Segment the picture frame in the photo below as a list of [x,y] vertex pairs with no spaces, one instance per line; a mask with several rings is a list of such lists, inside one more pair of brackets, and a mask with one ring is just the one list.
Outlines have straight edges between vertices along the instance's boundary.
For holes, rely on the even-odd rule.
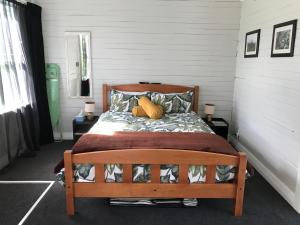
[[246,33],[245,40],[244,58],[247,58],[258,57],[259,51],[260,37],[261,29],[259,29]]
[[294,55],[295,42],[296,38],[297,26],[297,19],[293,20],[275,25],[274,24],[272,41],[271,52],[271,57],[293,57]]

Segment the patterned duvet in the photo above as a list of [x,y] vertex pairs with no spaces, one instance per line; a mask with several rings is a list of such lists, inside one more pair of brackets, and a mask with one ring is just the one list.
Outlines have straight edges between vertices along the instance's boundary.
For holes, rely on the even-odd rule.
[[[182,113],[166,114],[161,120],[154,120],[143,117],[135,117],[129,112],[105,112],[100,117],[97,123],[93,126],[89,132],[94,134],[118,131],[139,131],[162,132],[207,132],[214,133],[204,121],[203,121],[199,115],[193,112],[189,113]],[[76,182],[94,182],[95,178],[95,172],[93,164],[79,164],[74,166],[74,178]],[[122,182],[123,178],[122,179],[123,170],[122,165],[116,164],[105,164],[105,178],[106,182]],[[178,180],[178,165],[161,165],[160,178],[162,183],[176,183]],[[204,183],[206,179],[206,165],[190,165],[188,173],[189,183]],[[151,182],[151,165],[133,165],[133,182]],[[216,172],[216,182],[226,182],[232,180],[235,175],[235,167],[229,166],[218,165]],[[64,182],[64,168],[57,175],[57,180],[62,183]]]

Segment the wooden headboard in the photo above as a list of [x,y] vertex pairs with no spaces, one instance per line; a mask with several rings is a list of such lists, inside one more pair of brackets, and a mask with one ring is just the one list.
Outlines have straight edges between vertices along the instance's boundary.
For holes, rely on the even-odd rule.
[[109,109],[109,98],[110,92],[111,90],[115,90],[133,92],[141,92],[148,91],[152,92],[169,93],[180,93],[189,91],[193,91],[194,92],[193,99],[193,104],[192,108],[194,112],[198,112],[198,108],[199,102],[198,104],[199,96],[199,86],[192,86],[194,87],[176,85],[158,84],[131,84],[117,85],[113,85],[103,84],[103,112],[108,111]]

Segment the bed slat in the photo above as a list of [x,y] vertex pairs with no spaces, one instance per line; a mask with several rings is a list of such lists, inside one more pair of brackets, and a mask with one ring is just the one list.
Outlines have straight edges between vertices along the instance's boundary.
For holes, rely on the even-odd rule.
[[207,166],[206,167],[206,183],[209,184],[214,184],[215,182],[216,170],[216,166],[214,165],[209,165]]
[[117,163],[122,164],[132,164],[133,161],[136,164],[174,164],[179,165],[179,164],[202,165],[238,165],[238,157],[236,156],[215,153],[196,151],[187,150],[167,149],[160,149],[158,154],[158,149],[123,149],[125,150],[102,151],[83,153],[73,154],[73,163],[109,163],[113,164]]
[[104,164],[97,164],[93,165],[95,166],[95,182],[98,183],[103,183],[105,182],[104,171]]
[[105,183],[101,184],[93,183],[74,183],[74,192],[75,196],[82,197],[129,197],[144,198],[142,197],[151,198],[234,198],[236,188],[236,184],[169,184],[147,183]]
[[160,183],[160,165],[158,164],[152,164],[151,167],[151,183]]
[[132,168],[132,164],[124,164],[122,165],[123,167],[123,182],[126,183],[132,183],[132,172],[133,174]]
[[189,183],[188,176],[189,165],[185,164],[180,164],[179,167],[179,183],[184,184],[185,184]]

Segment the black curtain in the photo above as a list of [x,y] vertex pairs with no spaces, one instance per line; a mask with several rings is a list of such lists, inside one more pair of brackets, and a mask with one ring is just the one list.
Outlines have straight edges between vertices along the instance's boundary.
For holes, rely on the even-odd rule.
[[81,83],[81,96],[90,96],[90,90],[89,79],[85,80],[82,80]]
[[39,116],[39,121],[41,133],[40,134],[40,144],[46,144],[51,143],[54,141],[50,115],[49,110],[46,85],[45,68],[44,46],[43,42],[42,27],[41,16],[42,8],[39,6],[31,3],[27,3],[26,8],[26,21],[28,36],[29,46],[29,50],[31,61],[32,72],[35,92],[37,105]]

